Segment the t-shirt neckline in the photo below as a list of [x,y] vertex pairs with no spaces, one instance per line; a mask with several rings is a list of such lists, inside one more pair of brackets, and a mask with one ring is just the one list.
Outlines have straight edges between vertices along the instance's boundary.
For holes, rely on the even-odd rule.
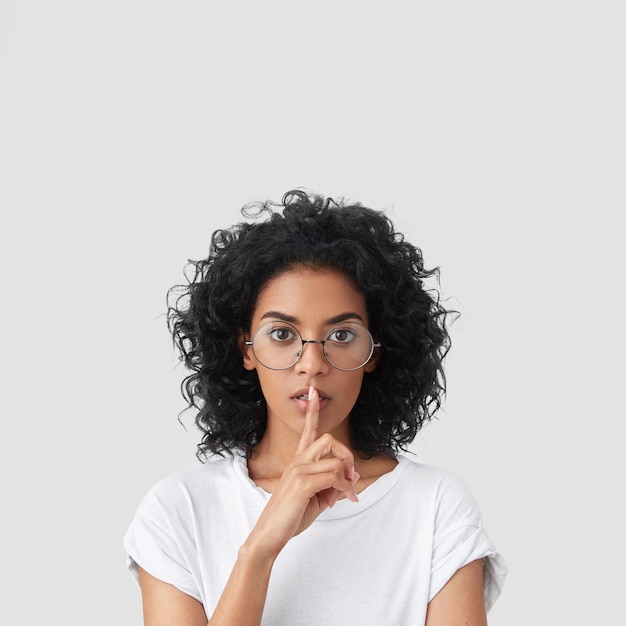
[[[402,474],[411,461],[404,456],[400,455],[396,457],[398,463],[394,469],[384,474],[369,485],[359,494],[359,502],[355,503],[347,499],[340,500],[331,508],[325,510],[317,519],[321,521],[327,521],[349,517],[359,514],[372,506],[392,490],[399,480]],[[250,478],[246,460],[243,456],[233,456],[232,461],[233,469],[247,489],[251,490],[266,503],[270,499],[271,494],[258,485]]]

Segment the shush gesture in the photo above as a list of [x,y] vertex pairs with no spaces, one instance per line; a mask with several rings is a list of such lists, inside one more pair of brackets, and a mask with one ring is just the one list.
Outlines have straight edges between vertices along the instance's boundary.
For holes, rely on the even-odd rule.
[[[158,481],[143,500],[124,539],[131,569],[141,582],[145,626],[260,626],[265,623],[304,626],[339,623],[432,626],[485,626],[487,608],[498,595],[507,569],[483,529],[479,510],[461,480],[442,469],[412,462],[403,452],[440,405],[445,389],[443,360],[449,350],[448,313],[430,280],[438,278],[438,268],[428,269],[419,247],[412,245],[381,210],[296,189],[285,194],[281,203],[256,202],[241,208],[246,220],[212,233],[208,257],[193,262],[185,282],[168,292],[168,325],[188,372],[181,390],[202,433],[197,456],[210,462]],[[370,495],[357,497],[356,484]],[[401,569],[401,578],[384,574]],[[260,499],[259,487],[271,495]]]
[[309,402],[305,417],[305,422],[293,465],[296,466],[299,458],[310,461],[307,467],[313,480],[309,483],[312,490],[310,499],[318,504],[319,510],[315,516],[297,532],[302,532],[326,507],[332,507],[342,494],[354,502],[358,502],[358,496],[353,488],[359,477],[354,468],[354,457],[352,452],[343,444],[338,441],[329,434],[325,434],[318,438],[318,431],[320,407],[319,393],[312,385],[309,390]]
[[320,404],[318,391],[312,385],[309,390],[308,405],[304,420],[304,425],[295,456],[286,468],[270,500],[261,515],[249,539],[259,539],[270,554],[276,556],[290,539],[304,530],[326,509],[333,506],[342,495],[355,503],[359,500],[354,487],[360,477],[354,468],[354,456],[350,449],[328,433],[318,436]]

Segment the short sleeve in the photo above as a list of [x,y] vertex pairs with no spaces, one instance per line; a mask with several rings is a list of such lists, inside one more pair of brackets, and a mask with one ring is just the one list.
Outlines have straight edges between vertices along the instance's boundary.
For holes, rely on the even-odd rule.
[[507,572],[506,563],[489,538],[483,526],[481,514],[471,493],[461,480],[453,476],[448,476],[440,485],[435,524],[429,601],[445,586],[458,569],[478,559],[484,559],[484,592],[487,611],[489,611],[502,591]]
[[137,565],[156,578],[170,584],[201,602],[203,602],[196,581],[185,556],[185,538],[180,536],[180,527],[174,532],[174,526],[154,487],[143,499],[123,539],[123,544],[127,554],[127,565],[134,578],[138,580]]

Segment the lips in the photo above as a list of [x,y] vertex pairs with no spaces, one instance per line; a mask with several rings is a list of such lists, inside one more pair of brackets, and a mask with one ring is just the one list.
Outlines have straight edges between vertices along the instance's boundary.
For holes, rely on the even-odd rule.
[[[292,395],[292,399],[297,405],[299,410],[305,412],[307,411],[309,400],[309,388],[299,390]],[[330,399],[322,390],[318,390],[320,411],[322,411],[328,406]]]
[[[302,389],[293,394],[292,398],[295,399],[307,401],[309,400],[309,388],[305,389]],[[329,400],[328,396],[321,390],[317,390],[321,402],[322,401]]]

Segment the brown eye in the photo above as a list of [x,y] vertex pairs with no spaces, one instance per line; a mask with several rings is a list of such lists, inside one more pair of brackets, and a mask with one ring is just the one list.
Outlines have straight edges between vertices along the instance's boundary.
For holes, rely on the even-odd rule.
[[293,332],[288,328],[284,327],[280,327],[271,330],[269,334],[272,339],[278,342],[283,342],[293,340],[295,336]]
[[337,329],[330,332],[327,339],[336,343],[347,343],[351,341],[355,338],[355,333],[350,330],[346,329]]

